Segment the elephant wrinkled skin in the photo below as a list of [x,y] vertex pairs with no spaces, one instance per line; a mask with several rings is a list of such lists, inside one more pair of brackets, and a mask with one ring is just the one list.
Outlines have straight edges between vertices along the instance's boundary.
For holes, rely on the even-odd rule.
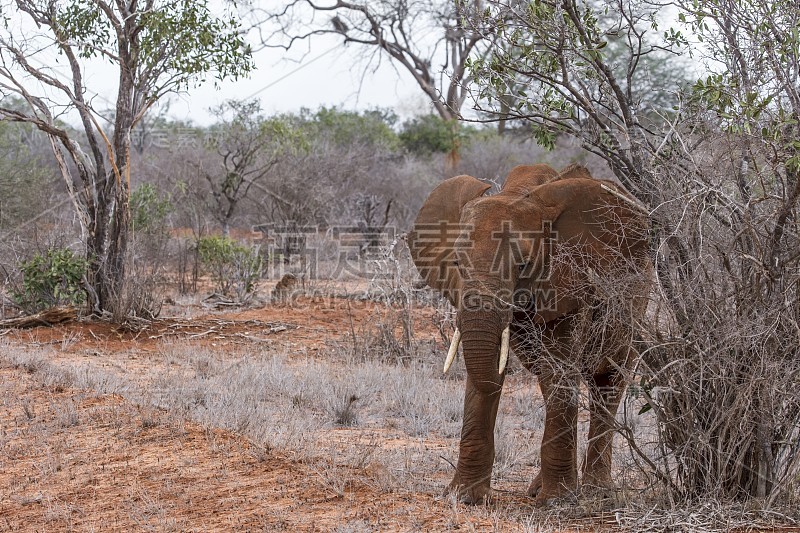
[[[444,294],[457,310],[456,322],[467,372],[463,423],[458,464],[448,491],[456,492],[465,503],[479,503],[490,497],[490,482],[494,456],[494,427],[505,373],[501,355],[505,338],[525,367],[536,373],[545,402],[546,414],[541,450],[541,469],[527,490],[541,505],[552,499],[573,496],[578,489],[576,443],[580,380],[587,383],[590,418],[589,441],[582,469],[583,486],[608,487],[611,483],[611,448],[615,415],[623,392],[625,371],[632,363],[633,320],[643,314],[650,285],[646,214],[621,186],[592,178],[583,166],[571,166],[559,173],[545,164],[513,168],[499,194],[483,196],[490,186],[465,174],[444,181],[431,192],[407,237],[413,260],[428,285]],[[607,297],[609,279],[624,281],[616,299]],[[587,339],[578,347],[576,339],[581,331]],[[450,353],[455,355],[456,339]]]

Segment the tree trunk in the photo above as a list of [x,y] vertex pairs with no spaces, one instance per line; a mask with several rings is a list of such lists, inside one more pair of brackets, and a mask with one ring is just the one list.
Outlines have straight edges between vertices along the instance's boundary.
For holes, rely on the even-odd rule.
[[129,196],[126,184],[121,182],[113,173],[98,181],[95,209],[89,212],[91,227],[87,241],[87,258],[89,262],[88,280],[90,287],[90,302],[95,312],[110,311],[116,320],[123,319],[126,312],[123,303],[129,240],[130,214],[128,202]]
[[499,136],[503,136],[505,134],[510,108],[510,98],[504,95],[499,98],[500,110],[500,119],[498,120],[497,131]]
[[454,174],[460,161],[460,151],[459,124],[457,119],[454,118],[448,121],[451,129],[452,146],[450,152],[447,153],[445,157],[445,171],[447,175]]

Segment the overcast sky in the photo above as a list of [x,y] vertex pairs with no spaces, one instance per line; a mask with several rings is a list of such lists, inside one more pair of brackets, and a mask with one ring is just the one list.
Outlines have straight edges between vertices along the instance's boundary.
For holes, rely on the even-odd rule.
[[[228,99],[260,98],[265,113],[295,112],[304,107],[314,109],[324,106],[338,106],[344,109],[392,108],[403,118],[429,112],[433,109],[424,97],[409,73],[397,70],[385,59],[366,62],[371,50],[352,44],[344,46],[340,36],[322,36],[310,42],[300,42],[290,52],[274,48],[261,49],[254,53],[255,69],[248,78],[226,81],[215,86],[212,80],[180,94],[167,96],[171,118],[191,121],[197,124],[206,125],[214,120],[208,109]],[[116,95],[117,67],[101,59],[85,61],[84,82],[96,109],[112,109]],[[29,58],[34,65],[44,67],[52,74],[65,80],[69,78],[69,68],[64,59],[48,49],[43,49],[34,57]],[[22,16],[11,21],[11,33],[22,35],[37,31],[30,21]],[[34,94],[51,96],[54,102],[63,102],[63,96],[28,79]],[[79,120],[70,113],[60,118]],[[15,23],[24,26],[14,28]]]
[[321,106],[338,106],[345,109],[392,108],[403,118],[428,112],[432,109],[407,71],[397,71],[384,57],[379,66],[376,60],[365,74],[365,53],[367,49],[353,45],[343,46],[341,37],[318,38],[309,44],[303,43],[289,53],[278,49],[262,49],[254,55],[256,67],[248,79],[224,82],[217,89],[209,82],[184,94],[170,97],[169,115],[179,119],[188,119],[200,124],[206,124],[214,119],[207,110],[229,98],[246,99],[252,96],[259,98],[266,113],[298,111],[302,107],[316,109]]

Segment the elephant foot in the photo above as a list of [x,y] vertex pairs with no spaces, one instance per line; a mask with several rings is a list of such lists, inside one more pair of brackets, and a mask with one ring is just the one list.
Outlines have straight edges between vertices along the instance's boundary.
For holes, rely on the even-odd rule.
[[615,491],[615,487],[611,478],[610,473],[603,471],[594,473],[590,472],[585,472],[582,479],[581,488],[581,493],[592,496],[605,494],[606,493],[613,495]]
[[535,498],[539,493],[542,487],[542,476],[540,471],[534,478],[528,488],[527,492],[528,496]]
[[567,480],[554,484],[545,484],[541,472],[533,479],[528,489],[528,495],[534,498],[534,505],[538,507],[544,507],[570,505],[577,503],[577,483]]
[[461,482],[457,475],[444,491],[444,496],[455,494],[459,502],[469,505],[479,505],[491,502],[492,492],[489,481],[466,484]]
[[549,493],[540,490],[534,500],[534,506],[539,508],[550,507],[570,506],[575,505],[579,502],[575,493],[566,491],[561,493]]
[[585,476],[581,486],[581,497],[594,500],[603,500],[614,499],[616,495],[616,488],[613,484],[610,478],[596,479],[586,479]]

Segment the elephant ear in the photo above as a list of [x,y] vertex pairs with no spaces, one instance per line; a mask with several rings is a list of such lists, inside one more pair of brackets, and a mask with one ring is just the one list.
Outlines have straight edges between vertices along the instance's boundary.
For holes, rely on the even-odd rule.
[[584,169],[578,177],[560,178],[538,188],[532,198],[542,216],[542,222],[545,229],[542,244],[544,248],[537,258],[537,275],[532,282],[537,306],[536,321],[546,323],[574,312],[580,307],[592,284],[618,269],[630,265],[629,258],[646,257],[648,244],[647,237],[647,216],[635,208],[635,201],[622,187],[605,181],[579,176],[584,174]]
[[525,195],[529,194],[536,188],[551,181],[560,175],[549,165],[543,164],[535,165],[522,165],[514,167],[507,176],[502,188],[502,193]]
[[412,258],[420,274],[429,286],[443,293],[455,305],[455,291],[460,283],[458,271],[453,263],[455,244],[460,232],[459,222],[462,208],[470,201],[484,194],[491,186],[471,176],[463,175],[445,180],[432,191],[422,207],[407,238]]

